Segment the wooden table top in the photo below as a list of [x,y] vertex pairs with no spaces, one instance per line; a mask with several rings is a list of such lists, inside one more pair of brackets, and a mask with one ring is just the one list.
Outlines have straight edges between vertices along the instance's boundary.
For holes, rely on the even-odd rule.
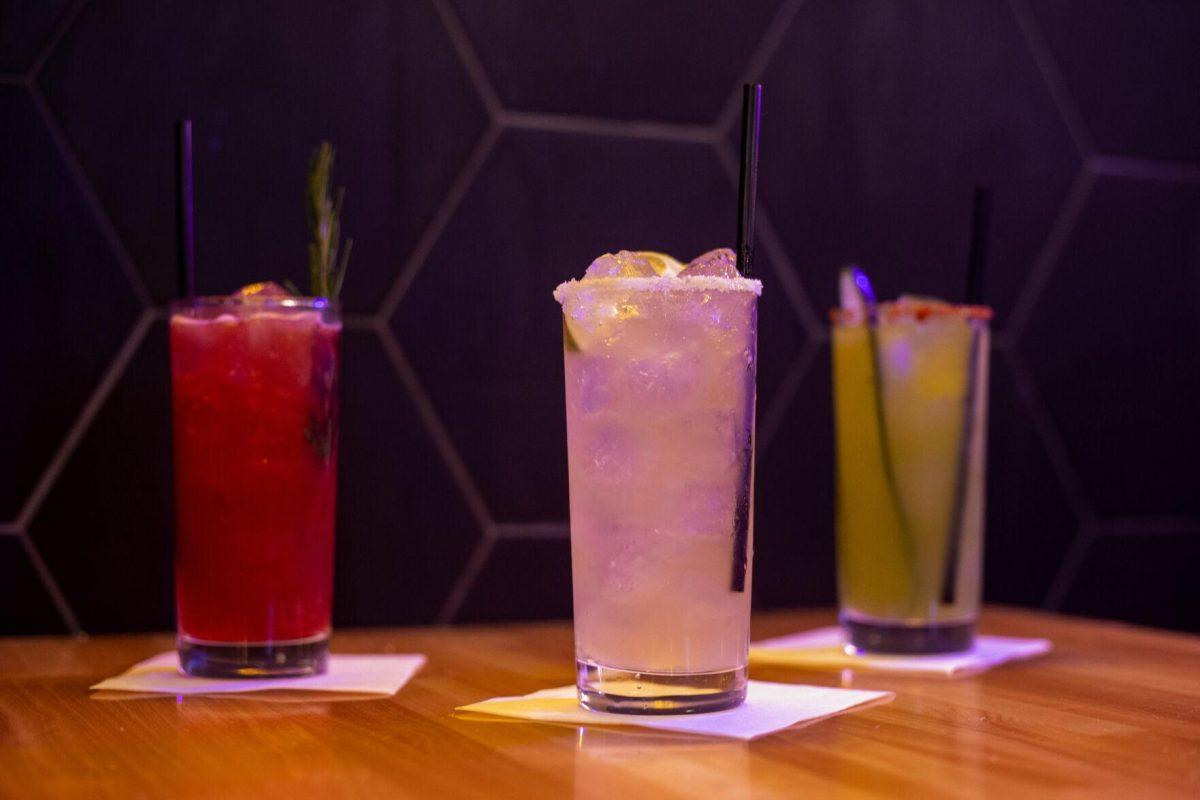
[[[555,797],[867,797],[1200,797],[1200,637],[1010,609],[988,609],[981,625],[987,633],[1052,637],[1056,649],[1049,656],[954,680],[755,668],[755,679],[894,690],[896,701],[747,743],[662,734],[641,729],[589,729],[501,720],[483,721],[453,716],[453,707],[494,696],[520,694],[572,682],[572,643],[569,623],[336,632],[335,652],[425,652],[430,662],[407,687],[390,699],[349,699],[288,693],[269,699],[215,697],[111,699],[93,698],[86,687],[172,645],[170,635],[0,639],[0,798],[61,797]],[[753,627],[756,639],[828,623],[834,618],[828,610],[758,614]]]

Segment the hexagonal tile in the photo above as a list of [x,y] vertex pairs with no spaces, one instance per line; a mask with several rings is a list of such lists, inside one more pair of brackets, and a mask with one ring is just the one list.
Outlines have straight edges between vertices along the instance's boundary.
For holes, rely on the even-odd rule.
[[807,0],[763,75],[764,97],[761,192],[782,239],[818,305],[835,302],[837,269],[847,262],[859,263],[872,275],[881,298],[907,292],[961,299],[964,293],[973,185],[984,184],[994,191],[986,296],[1002,323],[1041,248],[1080,162],[1076,150],[1006,3],[999,0],[983,3],[913,2],[889,5],[869,0]]
[[517,540],[503,539],[496,542],[486,563],[474,581],[455,619],[461,622],[483,622],[520,619],[566,619],[572,616],[572,593],[570,544],[568,539],[543,539]]
[[1196,475],[1200,474],[1200,427],[1196,420],[1195,398],[1200,397],[1200,186],[1111,178],[1098,180],[1039,300],[1020,343],[1048,406],[1095,507],[1101,514],[1200,513],[1200,493],[1196,489]]
[[[339,148],[334,182],[348,187],[343,227],[356,241],[344,298],[351,309],[375,308],[487,123],[481,105],[433,9],[425,3],[367,0],[351,9],[320,3],[298,14],[290,3],[276,2],[221,7],[121,2],[88,4],[61,43],[38,80],[154,296],[164,300],[174,295],[173,124],[179,116],[195,118],[198,290],[223,293],[252,280],[288,278],[306,284],[305,168],[313,146],[326,137]],[[113,30],[137,46],[113,46]]]
[[1067,87],[1099,149],[1110,154],[1200,161],[1200,74],[1200,14],[1191,2],[1162,2],[1149,5],[1137,0],[1110,0],[1101,4],[1080,0],[1040,0],[1029,5],[1061,71]]
[[21,73],[30,67],[72,3],[67,0],[16,0],[16,2],[7,2],[0,7],[0,72]]
[[166,323],[155,323],[75,451],[28,530],[85,631],[168,630],[174,626],[172,547],[173,530],[169,360]]
[[0,88],[0,126],[10,143],[0,158],[0,236],[4,244],[6,311],[0,318],[0,341],[24,345],[0,347],[0,385],[4,386],[0,407],[0,519],[13,519],[137,316],[138,305],[116,259],[50,139],[31,98],[24,89]]
[[[710,147],[660,141],[508,131],[499,140],[391,322],[496,518],[502,521],[553,520],[567,517],[567,482],[560,311],[550,295],[556,283],[579,275],[598,254],[618,248],[655,249],[690,257],[734,238],[736,196]],[[769,299],[763,303],[760,345],[765,401],[803,337],[798,324],[764,266]]]
[[64,623],[29,559],[21,540],[16,536],[0,536],[0,635],[60,634],[67,632]]
[[832,397],[830,349],[822,345],[800,385],[773,439],[757,453],[755,512],[755,545],[753,592],[756,608],[833,604],[836,595],[834,551],[834,479]]
[[994,352],[991,359],[989,405],[987,509],[987,522],[985,531],[984,592],[987,601],[1030,606],[1041,606],[1078,529],[1078,523],[1045,448],[1020,400],[1007,362],[1002,353]]
[[1101,536],[1093,542],[1066,597],[1063,610],[1070,613],[1104,617],[1157,626],[1200,632],[1200,583],[1196,580],[1195,565],[1200,563],[1200,533],[1160,534],[1147,527],[1145,534],[1124,536]]
[[343,377],[341,393],[341,436],[335,595],[335,624],[369,625],[431,623],[468,559],[480,533],[459,492],[374,333],[348,330],[343,334]]
[[[493,0],[489,2],[454,2],[461,20],[504,105],[513,109],[695,123],[712,123],[731,94],[777,8],[780,0],[759,0],[706,7],[703,13],[686,13],[676,3],[621,0],[599,3],[576,0]],[[720,42],[719,56],[713,47]]]

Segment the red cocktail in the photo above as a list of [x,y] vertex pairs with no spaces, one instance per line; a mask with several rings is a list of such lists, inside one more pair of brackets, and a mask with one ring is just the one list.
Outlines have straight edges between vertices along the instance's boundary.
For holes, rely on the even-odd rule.
[[230,297],[189,299],[173,305],[170,324],[176,500],[176,588],[180,663],[189,674],[212,676],[267,676],[307,674],[323,671],[331,625],[332,570],[337,461],[337,387],[340,326],[336,309],[321,298],[298,298],[256,285]]

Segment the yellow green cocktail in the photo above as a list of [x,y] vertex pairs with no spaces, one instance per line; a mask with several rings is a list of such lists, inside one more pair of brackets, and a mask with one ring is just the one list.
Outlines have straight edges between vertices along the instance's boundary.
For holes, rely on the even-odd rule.
[[833,313],[833,354],[837,463],[837,530],[840,613],[850,644],[860,650],[879,652],[942,652],[970,648],[979,605],[981,582],[990,309],[909,297],[876,305],[865,276],[856,270],[843,274],[842,307]]

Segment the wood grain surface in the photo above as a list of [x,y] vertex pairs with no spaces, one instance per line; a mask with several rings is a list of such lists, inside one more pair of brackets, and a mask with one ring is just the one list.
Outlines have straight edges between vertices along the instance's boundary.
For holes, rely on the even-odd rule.
[[[0,798],[64,797],[301,798],[376,797],[569,797],[626,800],[641,797],[1173,797],[1200,798],[1200,638],[1027,611],[988,609],[982,626],[985,632],[1053,638],[1052,655],[955,680],[755,669],[757,679],[894,690],[896,701],[748,743],[702,739],[633,729],[594,729],[456,717],[453,707],[478,700],[566,684],[573,680],[571,628],[568,623],[346,631],[334,635],[337,652],[425,652],[430,664],[394,698],[368,699],[289,693],[200,698],[100,696],[86,687],[172,645],[170,635],[0,639]],[[760,614],[755,620],[756,639],[832,622],[831,611]]]

